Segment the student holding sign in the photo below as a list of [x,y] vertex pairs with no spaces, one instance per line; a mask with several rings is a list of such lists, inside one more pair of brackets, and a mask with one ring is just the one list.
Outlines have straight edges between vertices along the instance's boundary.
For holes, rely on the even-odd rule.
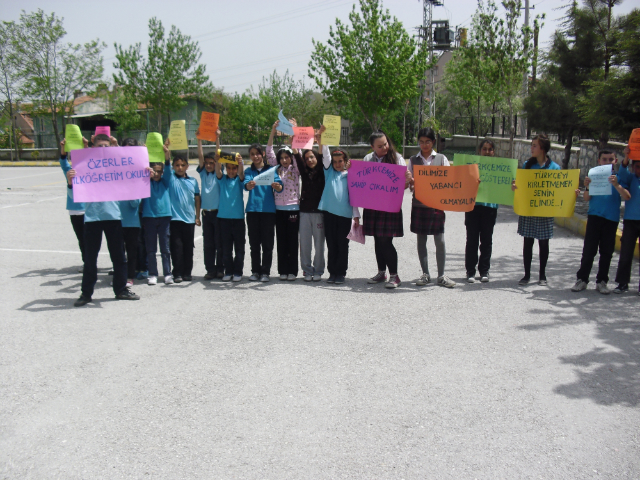
[[[84,263],[84,219],[85,207],[84,203],[74,202],[72,185],[67,184],[67,196],[66,207],[69,214],[71,223],[78,242],[82,257],[83,265]],[[60,144],[60,156],[59,163],[65,177],[66,178],[68,171],[72,169],[71,163],[68,159],[68,155],[65,149],[66,140],[62,140]],[[79,273],[83,273],[83,269],[79,269]]]
[[[588,176],[584,180],[585,190],[583,196],[584,200],[589,201],[589,208],[580,268],[577,274],[577,280],[571,291],[578,292],[586,289],[589,281],[589,277],[595,257],[599,249],[600,255],[598,272],[596,276],[596,290],[603,294],[609,294],[608,282],[610,265],[615,248],[616,235],[620,218],[621,195],[626,196],[627,191],[619,185],[617,177],[615,174],[609,176],[609,183],[616,189],[609,195],[590,195],[589,187],[591,180]],[[611,150],[601,150],[598,155],[598,165],[603,166],[608,165],[613,166],[616,162],[616,154]]]
[[[398,255],[393,243],[393,237],[403,237],[403,222],[402,211],[394,212],[387,212],[369,209],[365,208],[363,214],[363,230],[365,235],[374,237],[375,253],[379,272],[367,281],[371,284],[381,283],[387,281],[386,270],[389,269],[389,279],[385,286],[387,288],[397,288],[401,283],[398,274]],[[406,166],[404,158],[396,152],[390,140],[384,132],[380,131],[371,134],[368,141],[374,150],[369,154],[362,160],[379,163],[385,163]],[[407,169],[404,188],[408,188],[411,175]]]
[[[620,193],[626,199],[619,261],[615,280],[618,285],[612,292],[618,294],[623,293],[628,291],[634,252],[640,233],[640,160],[630,162],[630,150],[628,146],[625,149],[625,157],[618,174],[618,180],[627,193]],[[638,293],[640,296],[640,288]]]
[[[252,144],[249,149],[252,165],[244,171],[244,179],[243,184],[245,189],[250,192],[246,208],[246,217],[251,255],[252,273],[249,279],[253,281],[269,282],[274,243],[276,211],[274,193],[283,191],[283,183],[276,171],[275,167],[264,164],[264,150],[260,144]],[[265,177],[269,177],[270,184],[265,185],[261,180]]]
[[[497,217],[498,208],[498,204],[478,202],[476,201],[474,208],[471,212],[465,212],[466,239],[465,258],[465,265],[468,283],[475,283],[476,265],[478,269],[480,277],[480,281],[485,283],[489,281],[489,273],[492,250],[492,236]],[[495,156],[495,147],[494,142],[488,139],[484,139],[481,144],[479,150],[479,156]],[[480,249],[480,255],[478,258],[478,246]]]
[[293,151],[287,147],[282,148],[274,155],[273,140],[280,121],[278,120],[273,125],[266,149],[267,160],[268,164],[275,167],[283,183],[283,189],[279,192],[275,192],[276,217],[275,221],[278,261],[278,272],[281,280],[293,281],[297,278],[298,266],[299,205],[300,199],[299,191],[300,175],[297,164],[293,159]]
[[[444,234],[445,215],[444,211],[426,206],[416,199],[414,191],[412,203],[410,231],[417,234],[417,247],[419,259],[423,273],[416,285],[423,286],[429,283],[431,279],[428,264],[427,241],[429,235],[433,236],[436,249],[436,259],[438,272],[437,285],[452,289],[457,284],[444,274],[446,257]],[[418,140],[420,147],[420,153],[411,157],[408,168],[411,175],[410,190],[415,191],[415,183],[413,178],[414,166],[449,166],[450,164],[446,156],[432,151],[436,140],[435,131],[431,128],[423,128],[418,131]]]

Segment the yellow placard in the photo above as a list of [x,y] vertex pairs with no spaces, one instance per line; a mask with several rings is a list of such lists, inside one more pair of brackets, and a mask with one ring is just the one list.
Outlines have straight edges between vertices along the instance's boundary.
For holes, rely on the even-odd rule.
[[323,124],[326,129],[321,136],[321,141],[323,145],[340,145],[341,129],[341,117],[332,115],[324,115],[323,120]]
[[74,150],[83,149],[84,145],[82,137],[82,134],[78,125],[70,124],[65,125],[65,152],[70,152]]
[[522,216],[545,217],[571,217],[574,212],[576,197],[575,191],[578,187],[580,170],[576,169],[568,170],[556,170],[540,169],[532,170],[518,169],[516,175],[516,187],[514,198],[514,209],[515,213]]
[[219,161],[221,163],[225,163],[229,164],[238,165],[238,161],[237,159],[238,153],[234,152],[228,152],[218,149]]
[[185,120],[177,120],[171,122],[169,134],[170,143],[169,150],[188,150],[188,143],[186,133],[186,124]]

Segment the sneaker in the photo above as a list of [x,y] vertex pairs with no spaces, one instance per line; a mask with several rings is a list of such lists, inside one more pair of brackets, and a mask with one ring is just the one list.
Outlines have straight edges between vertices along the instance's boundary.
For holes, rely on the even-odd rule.
[[328,279],[327,278],[327,283],[333,283],[331,284],[335,283],[336,279],[336,276],[334,275],[330,275]]
[[216,276],[218,279],[222,279],[224,277],[224,273],[222,272],[218,272]]
[[391,275],[390,274],[389,279],[387,283],[386,281],[385,288],[393,289],[396,288],[401,285],[401,282],[398,275]]
[[241,275],[234,275],[232,281],[235,282],[240,282],[242,278],[242,276]]
[[467,282],[471,284],[475,283],[475,279],[474,276],[468,276],[467,278]]
[[372,284],[376,284],[384,282],[387,280],[386,272],[381,272],[379,271],[376,275],[370,278],[367,283]]
[[426,273],[423,273],[421,277],[416,281],[416,285],[419,286],[423,286],[428,284],[431,280],[430,275]]
[[520,285],[526,285],[530,283],[530,277],[526,276],[522,278],[521,278],[519,282],[517,283]]
[[137,272],[136,279],[141,280],[148,278],[149,274],[148,271],[139,271],[141,272]]
[[266,274],[262,274],[260,278],[260,282],[269,282],[270,280],[270,276]]
[[[148,285],[156,285],[157,283],[157,277],[155,276],[149,276],[147,280]],[[165,277],[165,284],[167,280],[167,277]]]
[[212,274],[208,273],[203,276],[204,280],[212,280],[217,278],[217,274]]
[[83,295],[81,295],[78,300],[77,299],[74,303],[74,307],[79,307],[83,306],[92,301],[91,297],[86,297]]
[[547,279],[539,279],[538,284],[540,286],[547,286],[548,284]]
[[571,287],[571,291],[574,292],[578,292],[582,291],[586,289],[588,284],[584,281],[580,279],[578,279],[573,287]]
[[619,294],[623,293],[628,292],[628,284],[618,284],[616,288],[614,288],[612,292],[615,294]]
[[488,283],[489,281],[489,274],[487,273],[485,274],[480,274],[480,282],[483,283]]
[[126,283],[126,287],[132,287],[133,285],[133,280],[129,279]]
[[297,276],[293,274],[289,274],[287,277],[287,280],[290,281],[295,281],[297,277]]
[[316,282],[321,281],[322,276],[320,275],[313,275],[312,279]]
[[114,270],[110,270],[108,273],[108,275],[113,276],[114,274]]
[[437,285],[442,286],[448,288],[452,288],[457,284],[445,275],[442,276],[437,278]]
[[170,285],[174,283],[174,277],[171,275],[166,275],[164,278],[164,282],[166,285]]
[[129,288],[126,288],[122,291],[117,295],[116,294],[116,299],[121,300],[139,300],[140,298],[139,296],[132,292]]
[[286,274],[282,274],[279,276],[279,280],[282,281],[286,281],[288,277]]
[[596,284],[596,290],[602,294],[609,295],[611,292],[607,285],[607,282],[601,281],[597,283]]
[[175,276],[174,278],[173,276],[174,283],[182,283],[183,279],[181,276]]
[[259,281],[259,275],[255,273],[252,273],[252,274],[249,278],[250,281]]
[[343,284],[345,281],[345,276],[336,276],[334,284]]
[[228,275],[224,275],[222,279],[223,282],[228,282],[232,280],[232,275],[230,275],[226,274]]
[[192,281],[192,276],[190,275],[184,275],[183,277],[183,281],[190,282]]
[[313,276],[308,274],[304,274],[303,279],[303,280],[307,282],[311,282],[313,280]]

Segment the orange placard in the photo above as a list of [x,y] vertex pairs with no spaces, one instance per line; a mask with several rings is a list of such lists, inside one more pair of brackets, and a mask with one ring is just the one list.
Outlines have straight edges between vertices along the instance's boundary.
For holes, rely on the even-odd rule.
[[629,158],[632,160],[640,160],[640,128],[633,130],[630,137],[628,144],[630,151]]
[[216,113],[206,112],[202,112],[201,119],[199,127],[199,134],[197,135],[197,139],[209,141],[214,142],[217,140],[217,132],[219,123],[219,119],[220,115]]
[[479,170],[477,164],[456,166],[413,166],[413,173],[415,184],[415,193],[416,199],[425,205],[432,208],[449,211],[467,212],[473,210],[479,186]]

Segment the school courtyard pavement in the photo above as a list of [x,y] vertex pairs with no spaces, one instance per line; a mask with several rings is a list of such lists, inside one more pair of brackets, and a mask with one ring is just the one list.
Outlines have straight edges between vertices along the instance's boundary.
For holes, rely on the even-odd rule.
[[[452,290],[432,285],[416,287],[419,270],[414,235],[409,232],[410,197],[404,197],[405,237],[394,241],[399,251],[402,286],[394,292],[365,282],[376,270],[372,241],[351,245],[347,283],[337,286],[323,283],[285,282],[225,284],[203,281],[202,240],[196,242],[194,282],[171,286],[138,284],[132,289],[143,297],[137,302],[115,301],[109,284],[109,255],[99,255],[101,271],[92,306],[73,308],[80,286],[80,256],[65,206],[65,181],[59,168],[0,168],[0,478],[171,478],[296,479],[300,478],[509,479],[640,479],[640,298],[634,293],[605,296],[593,291],[570,293],[581,254],[582,238],[556,226],[548,269],[549,287],[520,287],[522,239],[516,235],[517,218],[509,208],[501,208],[496,226],[490,284],[465,284],[463,266],[465,235],[463,214],[446,214],[447,273],[459,284]],[[436,271],[433,243],[429,243],[430,265]],[[632,285],[638,286],[638,265],[634,262]],[[610,274],[615,276],[617,253]]]

